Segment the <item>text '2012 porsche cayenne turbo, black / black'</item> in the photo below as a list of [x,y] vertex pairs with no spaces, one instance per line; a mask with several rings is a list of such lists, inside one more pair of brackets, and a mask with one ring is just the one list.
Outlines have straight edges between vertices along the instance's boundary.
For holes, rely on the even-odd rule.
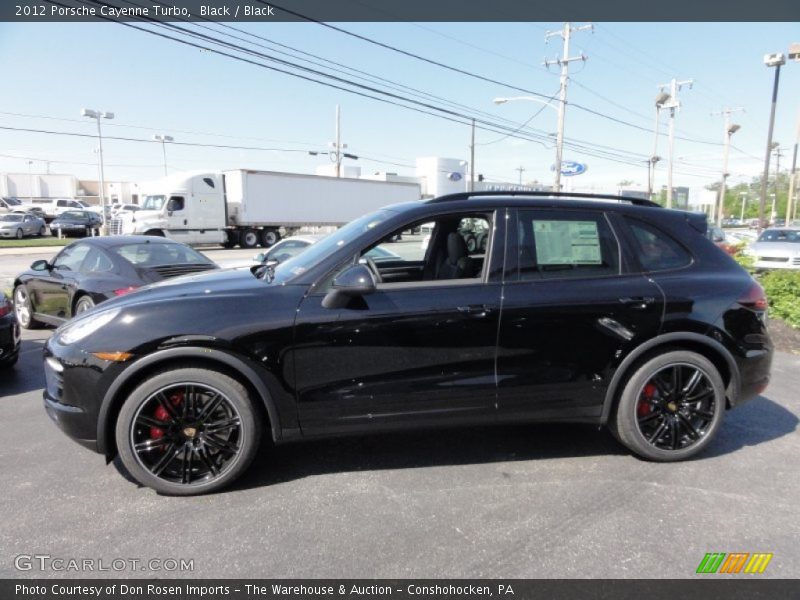
[[[618,440],[640,457],[657,461],[685,460],[704,450],[721,426],[725,411],[759,395],[768,383],[773,350],[766,327],[766,299],[760,285],[706,237],[706,216],[661,208],[642,200],[572,194],[475,193],[391,206],[355,220],[277,267],[259,271],[227,270],[179,278],[114,299],[61,326],[45,346],[46,410],[62,430],[85,446],[110,458],[118,454],[135,480],[166,494],[195,494],[217,490],[237,478],[251,462],[263,437],[280,442],[343,434],[473,424],[545,421],[589,422],[608,426]],[[420,256],[376,263],[365,255],[377,245],[419,225],[431,230],[429,242],[415,245]],[[478,228],[489,232],[487,244],[470,251],[461,232]]]

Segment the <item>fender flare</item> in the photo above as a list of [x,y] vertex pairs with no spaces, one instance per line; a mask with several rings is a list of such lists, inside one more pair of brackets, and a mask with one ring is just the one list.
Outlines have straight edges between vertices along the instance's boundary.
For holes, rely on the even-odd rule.
[[647,352],[660,345],[674,344],[678,345],[682,342],[687,342],[701,344],[714,351],[723,358],[731,375],[726,392],[730,403],[734,406],[739,395],[741,383],[739,369],[730,351],[719,342],[707,336],[691,332],[675,332],[660,335],[645,342],[629,353],[617,368],[606,391],[601,417],[601,423],[606,424],[609,419],[619,387],[623,383],[623,377],[631,365]]
[[265,382],[251,366],[247,364],[246,359],[225,351],[205,347],[183,346],[164,349],[143,357],[124,370],[113,382],[103,397],[98,415],[97,444],[98,451],[108,455],[109,441],[107,434],[110,414],[120,405],[117,397],[121,389],[142,371],[156,366],[160,363],[177,359],[186,359],[199,358],[221,363],[242,375],[257,392],[268,415],[273,439],[277,442],[281,437],[281,432],[278,412],[271,395]]

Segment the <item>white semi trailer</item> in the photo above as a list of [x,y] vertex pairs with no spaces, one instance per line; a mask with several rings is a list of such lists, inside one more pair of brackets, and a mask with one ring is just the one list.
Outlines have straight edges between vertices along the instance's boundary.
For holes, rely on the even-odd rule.
[[258,245],[269,246],[304,226],[342,225],[357,217],[386,205],[421,200],[421,190],[418,184],[379,181],[264,171],[235,170],[222,172],[205,172],[176,174],[142,185],[143,196],[140,211],[121,214],[111,221],[111,232],[118,234],[138,234],[163,236],[189,244],[221,244],[231,247],[238,245],[249,249]]

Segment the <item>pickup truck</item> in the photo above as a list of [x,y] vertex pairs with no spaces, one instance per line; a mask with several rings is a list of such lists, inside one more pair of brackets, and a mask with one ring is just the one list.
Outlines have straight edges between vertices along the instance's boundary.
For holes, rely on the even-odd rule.
[[35,205],[43,210],[46,219],[51,220],[70,210],[86,210],[101,214],[103,209],[99,206],[95,206],[81,200],[66,198],[58,198],[46,200],[35,201]]

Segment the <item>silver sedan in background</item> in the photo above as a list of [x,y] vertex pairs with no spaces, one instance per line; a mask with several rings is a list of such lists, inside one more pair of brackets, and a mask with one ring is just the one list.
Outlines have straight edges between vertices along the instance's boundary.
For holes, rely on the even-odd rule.
[[8,214],[0,215],[0,237],[21,239],[26,236],[41,236],[46,234],[46,223],[41,217],[28,213],[10,213]]

